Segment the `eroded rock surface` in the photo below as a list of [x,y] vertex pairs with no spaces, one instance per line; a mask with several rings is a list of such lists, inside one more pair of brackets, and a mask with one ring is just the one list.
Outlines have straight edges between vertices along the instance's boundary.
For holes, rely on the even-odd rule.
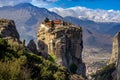
[[37,33],[38,39],[37,37],[39,50],[40,51],[44,54],[51,54],[49,55],[54,54],[56,57],[56,63],[60,65],[67,66],[65,67],[69,68],[71,64],[75,64],[77,67],[77,71],[75,71],[79,74],[83,74],[81,75],[85,76],[85,65],[82,61],[82,52],[83,46],[82,35],[82,31],[81,27],[75,27],[74,25],[64,26],[54,28],[54,29],[49,26],[48,26],[44,24],[40,24],[40,26],[38,30],[38,35]]
[[119,50],[120,44],[120,33],[117,33],[113,39],[113,43],[112,54],[110,61],[110,65],[112,63],[116,63],[118,59]]
[[113,45],[112,54],[109,64],[113,64],[112,63],[116,64],[116,69],[113,77],[116,79],[117,77],[117,80],[120,80],[120,32],[118,32],[115,36],[113,40]]
[[15,24],[13,20],[4,19],[0,19],[0,33],[2,38],[7,39],[13,39],[17,41],[19,41],[19,37],[20,39],[19,34],[16,28]]
[[38,54],[37,47],[34,41],[35,40],[30,40],[27,46],[28,49],[32,52],[36,54]]
[[117,80],[120,80],[120,52],[119,55],[117,56],[119,56],[117,64]]

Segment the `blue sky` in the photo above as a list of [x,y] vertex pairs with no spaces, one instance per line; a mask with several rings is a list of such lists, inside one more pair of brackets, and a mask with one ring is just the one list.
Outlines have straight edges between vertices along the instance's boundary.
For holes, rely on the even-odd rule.
[[108,9],[120,10],[120,0],[60,0],[58,1],[53,3],[49,3],[49,5],[45,7],[49,7],[47,8],[52,7],[58,7],[67,8],[77,6],[81,6],[94,9],[99,9],[97,8],[101,9],[110,10]]
[[0,0],[0,6],[13,5],[26,2],[34,4],[36,6],[48,8],[59,7],[66,8],[78,6],[81,6],[93,9],[101,9],[110,10],[108,9],[120,10],[120,0]]
[[[66,8],[76,6],[83,6],[88,8],[97,9],[95,8],[104,9],[111,9],[120,10],[120,0],[70,0],[72,1],[65,0],[61,0],[55,3],[53,3],[54,5],[58,7],[62,7]],[[52,6],[52,5],[51,4],[51,6]]]

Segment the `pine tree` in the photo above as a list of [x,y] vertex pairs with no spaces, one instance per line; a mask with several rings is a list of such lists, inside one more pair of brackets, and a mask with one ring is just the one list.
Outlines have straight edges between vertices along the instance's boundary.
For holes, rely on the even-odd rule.
[[54,28],[54,21],[51,21],[51,28]]
[[49,18],[46,17],[44,21],[45,23],[49,22]]

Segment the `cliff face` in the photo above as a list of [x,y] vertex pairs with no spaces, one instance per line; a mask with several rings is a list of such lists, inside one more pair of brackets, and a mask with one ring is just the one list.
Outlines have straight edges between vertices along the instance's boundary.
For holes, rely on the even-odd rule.
[[30,40],[27,46],[28,50],[36,54],[38,54],[37,47],[33,39],[31,40]]
[[19,40],[19,35],[16,29],[16,28],[15,24],[13,20],[4,19],[0,19],[0,34],[2,38],[7,39],[11,39],[11,38],[15,40]]
[[86,64],[82,63],[82,55],[81,57],[82,53],[83,46],[82,37],[82,31],[81,27],[68,26],[64,26],[58,27],[54,29],[50,28],[50,27],[43,24],[41,24],[38,30],[38,35],[37,33],[38,39],[37,37],[38,42],[38,46],[40,51],[42,51],[40,52],[44,54],[48,54],[52,55],[51,54],[56,56],[56,60],[55,61],[56,63],[67,67],[68,68],[70,68],[70,65],[75,64],[77,67],[77,71],[75,71],[79,74],[82,74],[84,77],[85,73],[85,65]]
[[[116,64],[116,68],[115,73],[116,71],[115,76],[112,77],[117,77],[117,79],[118,80],[120,80],[120,32],[118,32],[115,36],[113,40],[113,45],[112,54],[109,64],[115,63]],[[116,75],[117,73],[117,76]]]
[[118,42],[117,47],[117,58],[116,62],[117,66],[116,68],[117,72],[117,80],[120,80],[120,32],[118,32],[117,35]]
[[[117,80],[120,80],[120,53],[119,51],[118,58],[119,56],[117,63]],[[119,49],[120,51],[120,46]],[[119,32],[119,34],[120,34],[120,33]],[[120,36],[119,35],[119,37],[120,37]],[[120,45],[120,44],[119,43],[119,45]]]
[[118,59],[118,55],[120,51],[119,47],[120,49],[120,33],[117,33],[113,39],[113,42],[112,55],[109,63],[111,64],[112,63],[116,63]]

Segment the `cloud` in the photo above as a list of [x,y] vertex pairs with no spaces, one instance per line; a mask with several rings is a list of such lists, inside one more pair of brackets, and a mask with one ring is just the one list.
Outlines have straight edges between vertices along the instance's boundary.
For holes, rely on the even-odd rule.
[[51,3],[53,3],[58,1],[60,0],[32,0],[31,3],[36,6],[41,7],[45,7]]
[[33,0],[0,0],[0,6],[3,6],[14,5],[21,3],[27,2],[31,2]]
[[56,2],[60,0],[44,0],[42,1],[51,2]]
[[81,1],[79,0],[67,0],[70,1]]
[[31,3],[38,6],[47,5],[47,4],[59,1],[60,0],[0,0],[0,7],[3,6],[4,6],[13,5],[11,6],[21,3]]
[[76,2],[85,1],[89,2],[88,1],[90,2],[99,1],[104,1],[102,0],[66,0],[69,1],[75,1]]
[[58,7],[54,8],[50,8],[49,10],[55,12],[60,15],[64,17],[69,16],[70,16],[82,19],[87,19],[92,20],[98,22],[120,22],[120,10],[109,10],[95,9],[91,9],[84,7],[76,6],[78,7],[65,8],[67,9],[61,8],[56,8]]
[[39,7],[43,6],[48,5],[48,3],[42,0],[32,0],[31,3],[32,4]]

